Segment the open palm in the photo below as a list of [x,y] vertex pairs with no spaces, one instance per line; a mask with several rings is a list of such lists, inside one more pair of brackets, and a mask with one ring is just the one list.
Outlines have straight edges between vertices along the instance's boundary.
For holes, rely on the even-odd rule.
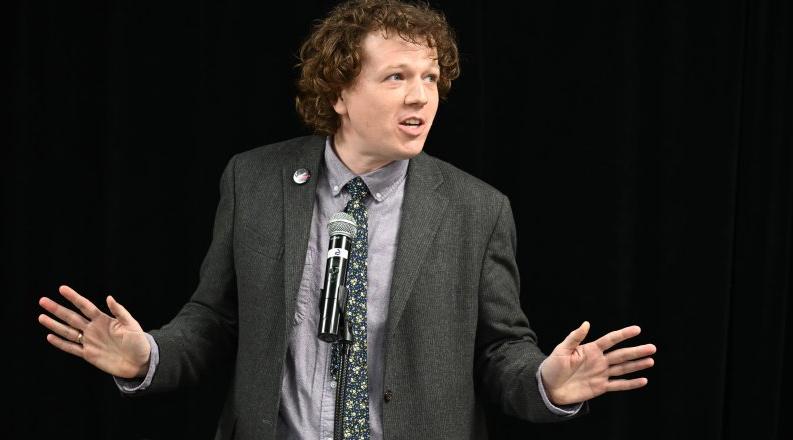
[[647,378],[620,379],[616,377],[642,370],[654,366],[654,360],[649,356],[656,352],[656,346],[650,344],[607,351],[620,342],[639,335],[641,329],[637,326],[631,326],[611,332],[592,342],[581,345],[591,326],[585,321],[580,327],[572,332],[559,344],[542,364],[541,376],[550,400],[556,405],[564,405],[582,402],[608,392],[629,390],[639,388],[647,384]]
[[57,320],[46,314],[39,315],[39,322],[53,333],[47,334],[47,340],[54,346],[66,352],[82,358],[103,371],[122,378],[132,378],[144,375],[148,367],[150,348],[149,342],[139,323],[131,316],[127,310],[109,295],[106,300],[109,309],[113,316],[106,314],[89,301],[68,286],[60,286],[59,293],[80,311],[80,314],[46,297],[40,298],[39,303],[45,310],[59,319]]

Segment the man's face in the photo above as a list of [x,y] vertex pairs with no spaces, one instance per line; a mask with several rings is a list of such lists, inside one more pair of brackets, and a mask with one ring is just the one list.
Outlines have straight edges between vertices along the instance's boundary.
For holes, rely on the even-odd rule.
[[360,72],[350,87],[343,89],[333,108],[341,116],[341,126],[335,137],[337,148],[348,154],[357,155],[356,160],[382,166],[392,161],[411,158],[420,153],[423,147],[437,110],[439,100],[437,81],[440,73],[435,49],[407,42],[395,34],[386,40],[380,32],[371,32],[362,41],[362,64]]

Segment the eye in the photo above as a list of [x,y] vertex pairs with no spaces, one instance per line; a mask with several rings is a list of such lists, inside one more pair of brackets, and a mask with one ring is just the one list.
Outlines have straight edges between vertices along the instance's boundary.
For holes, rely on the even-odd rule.
[[385,78],[388,80],[401,80],[403,79],[403,75],[400,73],[394,73]]
[[438,75],[434,74],[430,74],[425,77],[429,82],[433,82],[433,83],[438,81]]

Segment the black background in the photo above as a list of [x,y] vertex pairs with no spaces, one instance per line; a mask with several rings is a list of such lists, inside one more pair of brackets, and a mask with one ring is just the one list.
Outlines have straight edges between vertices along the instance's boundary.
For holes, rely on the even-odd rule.
[[[491,183],[511,198],[518,229],[523,305],[546,353],[585,318],[592,323],[592,337],[635,322],[644,328],[636,343],[654,342],[659,350],[645,390],[603,396],[591,402],[590,415],[565,424],[535,425],[492,413],[492,437],[513,439],[648,438],[791,438],[791,283],[793,64],[791,4],[786,1],[490,2],[434,1],[458,32],[463,74],[440,109],[425,150]],[[9,76],[1,89],[11,117],[2,144],[3,388],[7,438],[212,438],[222,394],[222,380],[175,395],[129,399],[120,397],[109,376],[49,346],[37,321],[39,296],[57,297],[58,285],[67,283],[100,305],[110,292],[148,329],[167,323],[191,294],[209,241],[221,170],[233,153],[307,133],[293,110],[296,52],[302,38],[335,2],[295,0],[274,5],[264,1],[72,2],[44,0],[8,4],[1,20]]]

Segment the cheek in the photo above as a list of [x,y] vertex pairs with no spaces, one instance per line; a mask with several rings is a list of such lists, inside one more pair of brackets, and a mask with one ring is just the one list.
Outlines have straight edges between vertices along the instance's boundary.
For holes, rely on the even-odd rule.
[[379,100],[368,100],[365,104],[356,102],[354,109],[350,108],[350,115],[355,125],[369,129],[375,129],[379,127],[385,128],[389,125],[391,120],[394,116],[393,106],[385,105]]
[[437,111],[439,104],[438,100],[436,99],[435,101],[427,104],[427,115],[430,119],[430,122],[434,122],[434,119],[437,113]]

